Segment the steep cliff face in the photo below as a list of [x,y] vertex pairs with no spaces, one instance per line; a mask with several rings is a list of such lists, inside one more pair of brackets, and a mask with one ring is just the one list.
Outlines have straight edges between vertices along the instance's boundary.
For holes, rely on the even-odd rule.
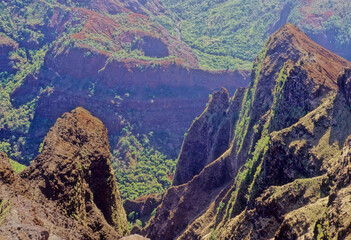
[[110,152],[107,133],[107,130],[101,121],[91,116],[89,112],[81,108],[77,108],[72,113],[64,114],[62,118],[57,121],[44,140],[41,154],[33,161],[33,164],[21,175],[30,180],[35,182],[33,188],[39,188],[47,198],[57,201],[57,205],[69,216],[79,219],[93,228],[101,228],[101,234],[108,236],[111,230],[109,225],[115,228],[120,235],[124,235],[127,231],[127,226],[126,217],[117,188],[117,184],[112,171],[110,159]]
[[[214,159],[212,154],[221,154],[216,151],[222,151],[222,147],[221,143],[230,143],[234,137],[230,133],[234,131],[233,127],[238,119],[239,113],[246,88],[240,88],[236,92],[228,104],[228,92],[224,89],[214,93],[208,105],[208,107],[199,118],[194,122],[187,135],[181,151],[177,167],[175,180],[172,187],[165,193],[163,200],[153,219],[151,219],[149,225],[142,232],[152,239],[164,238],[165,239],[173,239],[189,225],[198,216],[211,205],[218,195],[222,195],[224,189],[230,186],[230,182],[233,176],[229,169],[231,169],[230,153],[227,149],[218,159]],[[207,152],[202,149],[203,153],[198,151],[198,144],[191,145],[189,140],[204,141],[206,145]],[[191,179],[187,181],[183,178],[185,184],[177,184],[178,179],[184,176]],[[209,120],[216,117],[219,121],[214,122]],[[213,138],[212,142],[208,141],[205,136]],[[204,155],[204,159],[199,159],[197,155]],[[194,173],[195,168],[199,173]],[[196,158],[190,158],[193,154]],[[220,103],[218,106],[213,103]],[[213,127],[210,123],[214,123]]]
[[[32,80],[25,83],[15,90],[12,96],[14,104],[19,104],[28,100],[27,95],[19,94],[24,92],[40,94],[29,135],[37,145],[41,142],[42,137],[54,121],[65,112],[70,111],[79,106],[86,108],[102,120],[109,130],[110,137],[115,138],[119,131],[124,127],[123,122],[131,123],[136,133],[145,133],[154,132],[155,138],[163,138],[155,144],[159,148],[173,157],[180,148],[184,133],[196,116],[201,112],[208,99],[208,94],[221,86],[225,86],[232,92],[238,87],[247,85],[247,72],[229,72],[225,71],[211,72],[193,69],[188,69],[171,61],[160,62],[160,66],[153,64],[139,68],[139,61],[127,63],[115,61],[108,62],[104,55],[94,55],[84,58],[84,50],[76,50],[70,51],[62,60],[55,58],[52,62],[55,66],[56,74],[50,71],[46,71],[40,74],[34,85]],[[46,84],[51,84],[45,91],[39,92]],[[60,66],[60,62],[69,67]],[[76,65],[70,62],[80,62]],[[46,127],[41,123],[46,122]],[[73,57],[73,53],[77,55]]]
[[220,91],[214,92],[209,101],[208,106],[199,118],[195,119],[186,136],[178,159],[176,171],[173,182],[174,186],[180,185],[189,181],[196,175],[200,173],[203,168],[221,155],[222,155],[224,151],[228,149],[230,137],[229,138],[230,128],[229,120],[227,122],[227,111],[229,104],[229,95],[227,89],[221,89]]
[[[197,58],[190,48],[171,32],[174,23],[170,14],[159,1],[120,1],[98,0],[85,2],[79,1],[57,1],[55,5],[36,0],[29,2],[24,1],[17,5],[11,2],[1,5],[3,14],[15,16],[13,31],[0,30],[19,43],[20,52],[27,58],[25,64],[21,64],[17,75],[12,78],[6,74],[6,95],[2,99],[7,110],[7,116],[19,111],[14,121],[6,118],[0,123],[1,132],[7,133],[0,135],[1,141],[11,142],[12,148],[17,149],[14,145],[20,145],[20,156],[9,151],[9,156],[27,164],[35,155],[47,131],[62,114],[79,106],[84,107],[102,120],[109,130],[110,138],[114,146],[118,139],[120,130],[125,127],[131,125],[135,135],[153,132],[155,136],[151,140],[153,146],[170,157],[175,158],[180,148],[184,133],[194,118],[200,114],[208,99],[208,95],[215,90],[225,87],[232,93],[239,87],[248,85],[248,71],[210,71],[199,69]],[[17,140],[10,140],[7,136],[14,134],[13,121],[24,122],[25,126],[16,132]],[[29,14],[38,23],[34,29],[26,17]],[[17,36],[27,36],[25,32],[32,32],[24,41]],[[27,49],[29,54],[22,53],[21,49]]]
[[[69,113],[65,113],[50,130],[43,143],[41,154],[17,177],[22,187],[10,186],[1,192],[4,202],[10,204],[7,211],[2,213],[0,234],[10,238],[20,234],[28,238],[32,234],[43,237],[37,239],[50,239],[54,237],[82,239],[118,239],[127,234],[129,230],[125,212],[119,194],[116,181],[112,172],[107,131],[101,121],[94,117],[87,111],[80,107]],[[1,171],[1,181],[11,183],[14,175],[5,164]]]
[[[162,203],[144,231],[152,239],[206,239],[210,238],[227,239],[268,239],[272,238],[283,239],[283,232],[287,233],[290,225],[296,223],[297,216],[307,218],[308,214],[322,216],[326,200],[322,199],[330,194],[324,175],[332,165],[333,159],[338,156],[346,138],[351,132],[345,123],[345,119],[349,119],[350,112],[338,87],[338,73],[351,64],[316,44],[291,24],[287,24],[270,37],[255,63],[251,78],[252,82],[238,102],[240,107],[236,115],[228,149],[222,155],[206,166],[188,182],[182,185],[172,187],[166,193]],[[315,231],[317,217],[305,220],[302,232]],[[204,159],[188,158],[186,166],[208,160]],[[343,82],[347,82],[347,72],[339,78],[339,85]],[[184,164],[178,164],[177,172],[186,172],[186,168],[181,168]],[[297,230],[297,236],[302,236],[302,233]],[[308,178],[305,180],[295,180],[300,178]],[[345,84],[342,89],[348,89]],[[193,147],[192,151],[199,153]]]

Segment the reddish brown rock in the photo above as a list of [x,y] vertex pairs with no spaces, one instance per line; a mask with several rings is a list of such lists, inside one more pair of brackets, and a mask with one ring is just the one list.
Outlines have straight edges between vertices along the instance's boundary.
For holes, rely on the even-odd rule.
[[56,202],[58,207],[62,209],[69,217],[75,218],[87,223],[95,232],[96,230],[107,237],[119,234],[121,236],[128,232],[126,217],[119,194],[116,181],[111,168],[109,144],[107,134],[107,130],[100,120],[91,116],[88,112],[80,107],[69,113],[64,114],[62,118],[58,119],[55,125],[49,132],[44,141],[41,154],[34,160],[32,165],[23,173],[24,177],[31,181],[31,185],[34,190],[39,189],[47,198]]
[[183,143],[181,151],[178,159],[177,166],[173,182],[174,187],[190,181],[195,175],[200,173],[203,168],[221,155],[229,146],[229,124],[224,123],[227,117],[227,110],[229,106],[229,95],[227,90],[222,88],[221,90],[213,93],[209,101],[208,106],[202,114],[197,118],[195,120],[187,133]]
[[16,179],[15,177],[15,173],[8,158],[6,154],[0,151],[0,180],[1,182],[6,184],[10,184],[14,183]]
[[[278,231],[282,232],[284,228],[282,224],[289,225],[305,212],[317,216],[323,211],[314,211],[325,206],[325,200],[319,200],[325,195],[315,196],[320,192],[328,194],[320,179],[312,179],[325,173],[330,160],[338,154],[339,146],[328,141],[328,134],[331,130],[332,142],[342,143],[351,132],[342,119],[348,119],[349,114],[337,93],[337,77],[340,71],[351,64],[347,61],[319,46],[291,24],[287,24],[270,37],[265,47],[255,62],[250,85],[242,95],[236,117],[233,113],[235,127],[231,125],[230,144],[227,150],[218,158],[206,166],[187,183],[172,187],[167,191],[161,204],[145,231],[150,239],[199,239],[203,238],[234,239],[272,239]],[[278,190],[284,192],[282,201],[286,201],[282,207],[277,203],[258,198],[270,185],[290,183],[300,177],[312,178],[310,182],[316,185],[310,190],[306,182],[302,182],[301,188],[290,196],[283,188]],[[312,232],[317,220],[313,218],[305,221],[305,225],[300,225]],[[274,151],[276,144],[279,140],[283,142],[281,151]],[[332,120],[333,118],[341,120],[336,127]],[[194,162],[202,160],[189,158],[187,164]],[[302,199],[303,203],[292,200],[298,196]],[[277,209],[278,215],[274,215],[270,208]],[[307,207],[302,211],[297,211],[301,207]],[[274,130],[279,132],[273,138]],[[303,201],[309,202],[312,207],[308,206]],[[296,234],[303,235],[297,229]],[[342,132],[341,127],[347,128]]]
[[[189,127],[193,119],[201,113],[210,93],[223,87],[227,88],[232,94],[237,87],[248,85],[248,71],[209,71],[198,68],[198,61],[191,49],[182,42],[180,38],[171,34],[150,16],[156,16],[160,19],[169,14],[160,1],[127,1],[93,0],[95,1],[76,2],[59,1],[62,4],[54,7],[49,4],[43,4],[48,10],[48,18],[38,28],[44,35],[44,41],[39,44],[53,43],[46,53],[43,67],[32,76],[27,76],[11,95],[11,103],[17,108],[39,97],[29,132],[24,134],[27,140],[23,149],[24,161],[29,161],[37,154],[36,150],[49,129],[64,112],[68,112],[80,106],[86,109],[103,121],[109,130],[111,140],[117,141],[119,131],[129,123],[133,126],[135,135],[155,132],[150,144],[172,158],[176,158],[181,145],[184,133]],[[139,50],[141,57],[126,55],[124,50]],[[75,32],[67,35],[67,26]],[[81,7],[73,7],[76,3]]]
[[[13,240],[15,236],[21,236],[21,239],[50,239],[54,238],[73,239],[118,239],[129,233],[127,219],[117,187],[116,181],[111,167],[109,145],[106,128],[101,121],[94,117],[87,111],[80,107],[69,113],[65,113],[50,130],[43,143],[41,154],[35,159],[32,164],[21,173],[20,183],[17,187],[13,184],[1,186],[0,197],[0,234]],[[0,170],[0,174],[5,172],[4,176],[11,176],[7,166]]]

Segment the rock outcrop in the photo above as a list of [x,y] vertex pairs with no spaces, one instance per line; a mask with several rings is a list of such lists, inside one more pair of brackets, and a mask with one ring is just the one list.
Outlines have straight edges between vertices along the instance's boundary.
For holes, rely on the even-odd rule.
[[0,178],[1,182],[7,184],[11,184],[15,182],[16,178],[15,179],[15,174],[10,162],[6,154],[0,151]]
[[[350,66],[349,62],[317,45],[293,25],[287,24],[270,37],[261,53],[255,62],[250,85],[238,99],[232,118],[234,122],[230,127],[231,134],[224,133],[225,139],[229,139],[228,148],[216,159],[211,159],[211,163],[207,162],[208,156],[204,156],[200,159],[188,157],[186,164],[179,161],[176,172],[188,172],[185,167],[198,162],[207,164],[178,185],[170,188],[165,194],[162,202],[156,213],[144,230],[145,235],[153,239],[291,239],[303,236],[312,239],[328,228],[328,221],[322,220],[329,201],[326,197],[332,197],[333,182],[325,175],[335,163],[334,159],[337,158],[346,139],[351,133],[345,119],[350,119],[350,111],[347,105],[348,80],[347,71],[338,78],[339,73]],[[204,130],[217,128],[222,124],[217,122]],[[198,132],[191,137],[201,136]],[[347,226],[347,220],[340,225]],[[338,202],[339,208],[345,204]],[[192,151],[200,154],[194,147]]]
[[134,222],[138,219],[143,223],[143,224],[147,222],[155,212],[157,207],[158,207],[161,202],[162,198],[162,196],[158,194],[150,194],[152,195],[143,196],[139,198],[134,200],[126,199],[123,204],[123,206],[126,212],[129,221]]
[[347,104],[351,105],[351,70],[350,68],[346,68],[343,73],[338,77],[338,86],[340,90],[343,94],[345,97],[345,101],[346,99]]
[[[220,156],[229,146],[229,125],[223,126],[222,125],[223,120],[226,119],[226,112],[229,105],[229,95],[227,89],[222,89],[219,91],[213,93],[207,107],[200,117],[195,120],[186,135],[179,158],[178,159],[176,171],[173,182],[173,185],[180,185],[189,181],[203,169],[207,165]],[[217,146],[213,146],[215,142]]]
[[[20,178],[22,185],[19,196],[14,197],[14,189],[2,192],[4,201],[12,204],[7,212],[2,212],[2,218],[0,235],[11,237],[21,234],[27,238],[39,235],[38,239],[50,239],[56,236],[65,239],[69,238],[80,239],[118,239],[125,235],[129,232],[127,219],[117,187],[116,181],[111,166],[109,145],[106,128],[101,121],[94,117],[87,111],[82,108],[78,108],[70,113],[65,113],[50,130],[43,143],[41,154],[35,158],[32,164],[21,173]],[[12,179],[13,173],[6,164],[1,170],[2,179]]]

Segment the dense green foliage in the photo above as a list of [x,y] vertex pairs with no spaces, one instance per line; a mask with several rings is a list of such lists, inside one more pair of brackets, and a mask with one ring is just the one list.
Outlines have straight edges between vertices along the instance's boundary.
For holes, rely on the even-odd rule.
[[265,42],[266,38],[285,23],[290,22],[296,25],[309,35],[322,42],[321,35],[326,35],[332,47],[342,49],[346,49],[351,46],[350,35],[351,24],[350,17],[351,3],[346,1],[332,0],[305,1],[279,0],[268,0],[264,1],[256,0],[249,1],[241,0],[163,0],[164,4],[179,17],[179,28],[182,39],[192,48],[199,58],[200,66],[211,69],[250,69],[252,61],[257,55]]
[[[107,36],[105,32],[93,32],[82,29],[88,18],[75,7],[84,7],[90,9],[91,2],[76,2],[71,1],[63,2],[52,0],[41,1],[37,0],[12,0],[0,2],[0,37],[7,39],[18,44],[18,48],[8,54],[13,64],[11,68],[7,71],[0,73],[0,128],[1,132],[0,139],[0,150],[4,151],[12,159],[27,164],[34,158],[37,153],[31,145],[29,133],[34,116],[38,100],[45,89],[51,87],[49,82],[37,93],[19,104],[14,104],[12,96],[13,92],[28,79],[36,80],[41,73],[46,70],[44,64],[44,59],[47,53],[58,53],[72,47],[78,47],[84,45],[87,51],[85,55],[87,56],[93,52],[103,51],[111,54],[113,59],[139,59],[149,61],[153,61],[158,59],[145,56],[142,51],[133,48],[131,44],[123,44],[118,38],[127,32],[141,32],[160,37],[157,27],[159,26],[158,19],[168,26],[172,21],[162,14],[154,17],[149,21],[138,17],[134,18],[133,13],[112,15],[100,12],[106,16],[107,21],[114,23],[112,37]],[[73,35],[78,33],[85,36],[82,38],[74,38]],[[139,39],[136,35],[134,41]],[[171,56],[165,59],[175,58]]]
[[23,81],[27,78],[32,78],[38,74],[43,65],[45,56],[51,42],[56,33],[55,31],[43,33],[50,22],[49,16],[53,8],[51,4],[40,1],[30,1],[15,0],[11,1],[4,1],[0,3],[0,32],[2,36],[7,37],[18,43],[19,47],[8,54],[13,64],[11,72],[2,72],[0,75],[0,128],[6,132],[17,133],[15,134],[7,134],[1,135],[0,144],[0,150],[6,152],[10,158],[27,164],[34,156],[33,154],[23,154],[24,147],[28,142],[26,136],[29,130],[31,122],[33,119],[38,97],[36,96],[19,106],[15,106],[12,101],[11,95],[15,89],[22,85]]
[[171,159],[167,159],[165,155],[156,150],[150,146],[148,136],[143,135],[141,140],[139,140],[129,131],[125,127],[124,132],[124,136],[121,137],[112,155],[112,165],[115,171],[119,189],[122,198],[126,199],[135,199],[141,196],[156,193],[162,193],[171,186],[173,175],[175,170],[176,162]]
[[[105,28],[95,31],[90,28],[91,24],[84,28],[91,15],[84,15],[87,13],[76,8],[78,7],[91,9],[91,2],[81,2],[48,0],[44,1],[36,0],[13,0],[0,3],[0,33],[3,39],[14,42],[19,45],[7,56],[13,63],[8,72],[0,72],[0,151],[7,153],[9,157],[17,162],[11,160],[16,172],[21,170],[25,167],[16,162],[28,164],[40,152],[33,148],[31,126],[35,113],[36,105],[42,94],[46,94],[52,83],[47,82],[48,86],[43,86],[39,92],[19,104],[14,104],[12,93],[28,79],[37,79],[45,69],[44,59],[47,54],[57,54],[73,47],[82,47],[86,49],[85,57],[100,51],[110,54],[111,59],[138,59],[148,61],[171,59],[175,57],[156,58],[147,56],[140,50],[133,47],[134,43],[143,40],[135,33],[140,33],[158,38],[163,37],[159,29],[161,23],[171,32],[175,30],[174,23],[167,15],[159,14],[154,16],[145,8],[148,18],[135,17],[133,13],[121,14],[110,14],[101,11],[91,12],[95,17],[101,14],[97,19],[110,26],[112,32],[109,30],[104,32]],[[175,168],[175,162],[153,148],[149,142],[148,137],[144,136],[140,141],[128,131],[124,131],[121,136],[117,145],[113,147],[113,164],[123,198],[134,198],[151,193],[162,193],[171,185],[171,181]],[[132,42],[124,43],[119,39],[127,38],[131,32],[135,35]],[[94,85],[89,91],[94,95]],[[42,122],[45,126],[49,124]]]

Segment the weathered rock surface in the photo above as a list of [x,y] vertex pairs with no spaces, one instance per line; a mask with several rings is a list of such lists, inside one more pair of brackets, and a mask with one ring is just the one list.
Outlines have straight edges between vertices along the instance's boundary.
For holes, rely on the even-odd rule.
[[147,222],[150,218],[151,217],[153,212],[154,212],[161,202],[162,198],[162,196],[158,194],[152,194],[150,195],[144,196],[134,200],[126,199],[123,204],[123,206],[126,212],[127,216],[131,213],[134,212],[134,219],[128,219],[131,221],[136,221],[134,220],[139,219],[143,222]]
[[[224,152],[223,146],[229,147],[229,144],[232,140],[231,131],[233,126],[237,121],[245,89],[240,87],[234,95],[230,102],[227,90],[223,89],[213,94],[206,109],[200,117],[194,121],[186,137],[180,155],[176,175],[183,177],[186,176],[188,180],[181,184],[173,183],[174,187],[170,188],[165,194],[162,203],[156,213],[155,217],[151,219],[146,231],[141,231],[152,239],[173,239],[193,221],[200,214],[208,208],[225,187],[229,186],[229,183],[233,176],[231,170],[230,156],[228,151]],[[202,144],[203,148],[199,149],[199,144],[190,144],[195,141]],[[199,172],[194,174],[194,168]],[[216,155],[220,156],[217,160]]]
[[343,73],[339,75],[338,80],[338,86],[340,90],[343,94],[348,105],[351,105],[351,70],[350,68],[346,68],[343,72]]
[[227,109],[229,105],[229,95],[227,89],[221,89],[221,90],[213,93],[209,101],[208,106],[199,118],[195,119],[186,136],[178,159],[176,171],[173,182],[173,185],[180,185],[189,181],[203,169],[207,165],[220,156],[229,146],[229,125],[223,126],[222,122],[226,119]]
[[[316,44],[291,24],[287,24],[270,37],[255,63],[251,78],[252,82],[239,99],[235,112],[232,116],[234,123],[229,125],[231,133],[222,134],[228,139],[229,146],[222,155],[208,164],[205,155],[201,159],[188,157],[186,163],[179,162],[177,172],[187,173],[187,168],[181,167],[204,162],[209,165],[199,169],[197,174],[188,174],[188,179],[169,189],[156,213],[144,230],[145,235],[153,239],[295,239],[303,236],[307,239],[315,239],[319,228],[326,230],[327,221],[322,221],[331,193],[332,185],[326,174],[334,164],[347,137],[351,134],[351,130],[345,119],[350,119],[350,111],[345,96],[340,89],[348,89],[348,85],[339,82],[348,82],[345,71],[343,81],[337,76],[344,68],[349,67],[350,63]],[[209,124],[203,132],[221,126],[217,123],[213,125]],[[196,140],[201,139],[199,130],[191,137]],[[197,154],[204,154],[194,147],[189,149]],[[347,220],[339,225],[347,226]],[[338,206],[345,206],[346,203],[339,203]]]
[[6,184],[10,184],[14,183],[16,179],[15,177],[15,173],[8,158],[6,154],[0,151],[0,178],[1,182]]
[[[10,185],[8,191],[2,191],[3,201],[8,204],[9,210],[2,212],[2,218],[0,235],[11,237],[21,234],[26,239],[34,235],[38,239],[51,239],[55,237],[66,239],[118,239],[125,235],[129,232],[126,216],[111,167],[109,146],[106,128],[101,121],[94,117],[87,111],[80,107],[69,113],[65,113],[50,130],[44,141],[41,154],[34,160],[32,164],[21,173],[20,180],[23,184],[22,190],[16,190],[24,193],[18,195],[14,195],[16,187]],[[2,168],[1,173],[5,172]]]
[[129,236],[124,237],[120,240],[149,240],[149,238],[146,238],[140,235],[131,235]]

